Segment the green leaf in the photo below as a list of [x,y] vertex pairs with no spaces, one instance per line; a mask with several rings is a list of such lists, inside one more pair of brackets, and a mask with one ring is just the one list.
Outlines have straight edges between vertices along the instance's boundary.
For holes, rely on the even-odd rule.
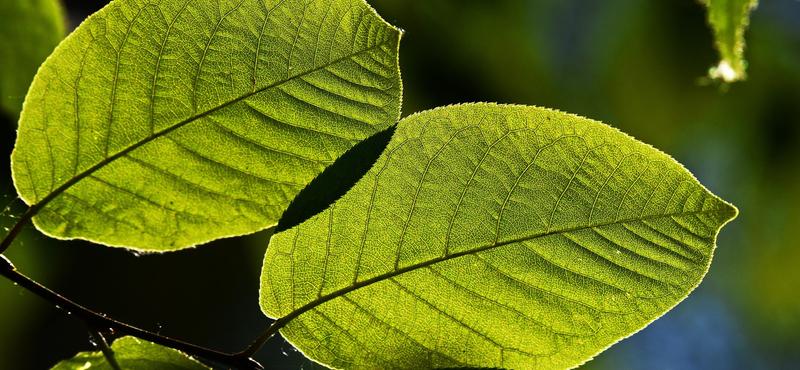
[[0,4],[0,14],[4,18],[0,25],[0,59],[2,63],[0,69],[0,109],[16,118],[22,108],[24,97],[39,66],[52,51],[65,34],[64,15],[58,0],[2,0]]
[[708,21],[714,33],[716,47],[720,55],[720,61],[718,65],[711,68],[709,73],[711,78],[718,79],[728,83],[746,79],[746,62],[744,57],[745,41],[745,32],[748,26],[751,11],[757,6],[759,0],[700,0],[708,9]]
[[39,72],[28,95],[12,160],[15,185],[24,202],[41,209],[33,221],[42,232],[57,238],[80,238],[109,245],[152,251],[175,250],[219,238],[251,233],[274,225],[295,194],[344,152],[365,138],[394,124],[399,116],[401,86],[397,55],[401,32],[383,21],[363,0],[274,0],[199,1],[181,0],[116,0],[88,19],[60,45]]
[[[206,370],[210,369],[179,351],[148,342],[132,337],[124,337],[117,340],[112,344],[111,348],[118,363],[123,370]],[[71,359],[65,360],[55,365],[52,370],[113,370],[101,352],[82,352]]]
[[329,207],[334,202],[342,196],[359,181],[364,174],[372,167],[383,152],[393,136],[396,125],[386,129],[359,143],[344,154],[334,163],[312,181],[297,195],[283,214],[273,232],[277,233],[295,226]]
[[313,360],[336,368],[431,368],[435,367],[568,368],[584,363],[602,350],[646,326],[685,298],[699,283],[709,267],[718,230],[737,214],[737,210],[705,189],[688,171],[667,155],[602,123],[555,111],[532,107],[473,104],[436,109],[402,120],[386,150],[363,179],[330,208],[303,223],[273,236],[263,266],[260,301],[265,315],[281,319],[283,336]]

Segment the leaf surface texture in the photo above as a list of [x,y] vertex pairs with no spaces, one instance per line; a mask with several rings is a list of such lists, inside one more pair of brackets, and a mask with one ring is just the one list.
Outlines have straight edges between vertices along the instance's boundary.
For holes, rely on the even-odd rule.
[[[122,369],[127,370],[208,370],[210,369],[179,351],[161,346],[132,337],[124,337],[115,341],[111,347],[114,353],[114,357]],[[70,359],[62,361],[52,368],[52,370],[113,370],[101,352],[83,352]]]
[[363,139],[394,124],[399,116],[401,87],[397,53],[401,32],[383,21],[363,0],[117,0],[89,18],[57,48],[38,74],[28,95],[12,160],[15,185],[27,204],[41,208],[33,221],[40,230],[57,238],[80,238],[111,245],[154,251],[174,250],[224,237],[251,233],[274,225],[293,197],[336,158]]
[[370,171],[350,191],[328,209],[293,228],[274,235],[264,260],[260,302],[266,315],[288,321],[280,333],[313,360],[334,368],[438,368],[471,367],[556,369],[578,366],[609,346],[639,330],[677,304],[697,286],[709,267],[717,234],[723,224],[735,217],[736,209],[707,191],[688,171],[670,157],[602,123],[551,110],[533,107],[476,104],[448,107],[418,114],[401,121],[388,147]]

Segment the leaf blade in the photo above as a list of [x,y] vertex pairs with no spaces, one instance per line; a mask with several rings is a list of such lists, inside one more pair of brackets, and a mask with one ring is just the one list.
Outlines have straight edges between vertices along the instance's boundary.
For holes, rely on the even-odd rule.
[[708,22],[714,33],[715,45],[720,57],[720,61],[717,66],[710,68],[709,77],[729,83],[746,79],[746,70],[747,64],[744,57],[745,43],[745,32],[749,24],[750,13],[758,6],[758,0],[704,0],[700,1],[707,7]]
[[644,327],[688,295],[708,269],[718,229],[737,214],[735,209],[703,188],[681,165],[662,153],[598,122],[539,108],[477,104],[438,109],[402,120],[384,155],[364,178],[331,208],[292,229],[274,235],[263,264],[261,302],[264,313],[288,323],[280,332],[308,356],[331,367],[437,367],[480,366],[514,368],[557,368],[577,366],[606,347]]
[[[161,346],[132,337],[124,337],[117,340],[112,344],[111,348],[118,363],[123,369],[130,370],[208,370],[209,368],[179,351]],[[113,370],[101,352],[83,352],[70,359],[59,362],[51,369],[56,370],[79,370],[92,369]]]
[[380,18],[363,0],[309,1],[283,0],[268,5],[254,0],[221,3],[171,0],[157,4],[136,0],[116,1],[91,17],[59,47],[37,77],[28,99],[36,103],[25,110],[12,160],[15,184],[25,202],[43,208],[33,221],[46,234],[61,238],[82,238],[109,245],[154,251],[177,250],[218,238],[252,233],[275,224],[294,194],[353,144],[393,124],[399,115],[401,86],[396,54],[401,33]]

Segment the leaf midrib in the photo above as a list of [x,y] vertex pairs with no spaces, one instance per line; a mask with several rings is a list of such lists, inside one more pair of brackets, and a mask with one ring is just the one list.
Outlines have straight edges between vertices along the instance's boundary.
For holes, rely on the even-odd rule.
[[368,48],[344,56],[317,67],[296,75],[291,76],[250,92],[205,111],[191,116],[149,136],[104,159],[86,170],[74,176],[52,191],[46,196],[34,204],[30,206],[29,210],[30,218],[35,215],[51,201],[80,181],[109,164],[146,144],[166,135],[180,128],[232,105],[256,95],[294,80],[324,69],[357,56],[364,53],[370,52],[391,43],[393,40],[391,37]]
[[593,225],[574,227],[510,239],[505,241],[452,254],[411,265],[391,272],[379,275],[338,290],[316,299],[280,318],[273,325],[273,330],[279,330],[297,317],[323,304],[357,290],[392,278],[410,272],[461,257],[491,250],[505,246],[554,235],[603,227],[634,222],[638,222],[670,217],[698,215],[702,214],[731,213],[730,208],[715,208],[717,209],[686,212],[680,212],[628,219],[609,222]]

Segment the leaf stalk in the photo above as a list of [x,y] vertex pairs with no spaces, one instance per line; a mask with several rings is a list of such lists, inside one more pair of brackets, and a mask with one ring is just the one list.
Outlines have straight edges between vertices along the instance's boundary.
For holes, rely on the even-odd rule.
[[105,337],[98,329],[94,327],[90,327],[89,332],[96,346],[100,349],[104,356],[106,360],[109,364],[113,370],[122,370],[119,364],[116,359],[115,355],[113,351],[110,347]]

